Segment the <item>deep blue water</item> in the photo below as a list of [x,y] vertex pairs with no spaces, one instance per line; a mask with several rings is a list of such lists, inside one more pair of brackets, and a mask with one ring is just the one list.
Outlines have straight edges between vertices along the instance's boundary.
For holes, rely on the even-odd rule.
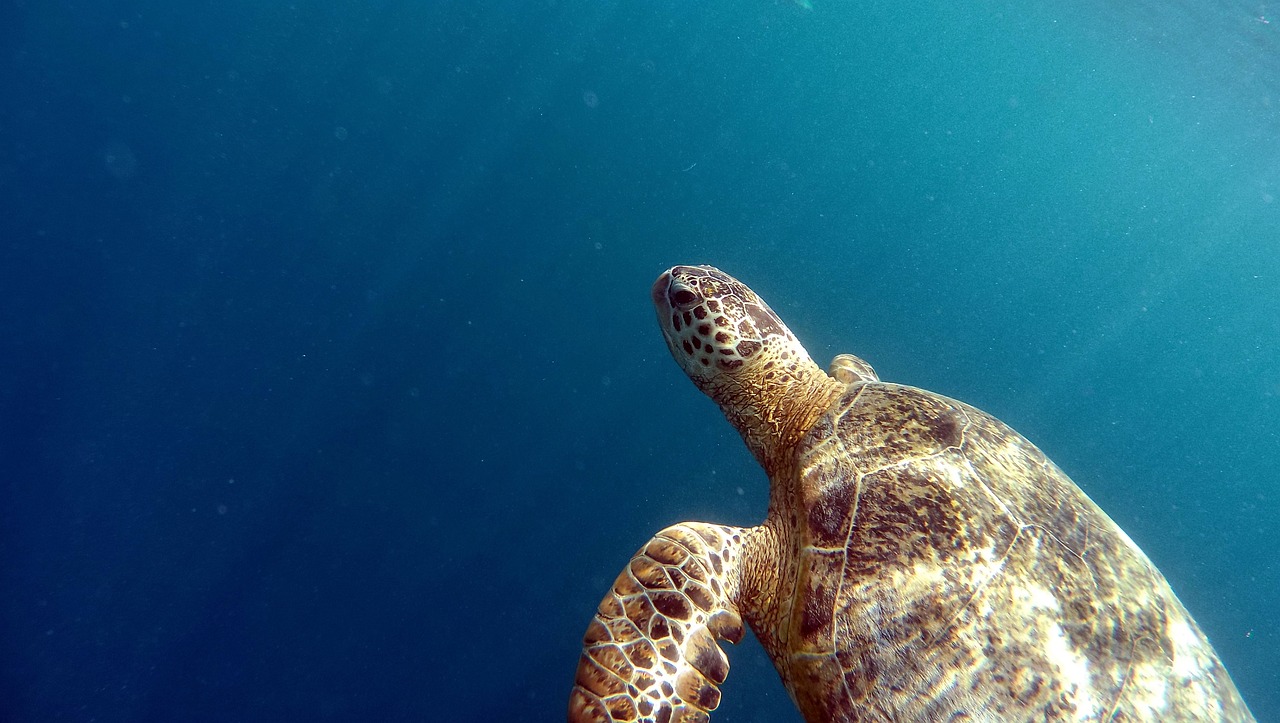
[[[1259,720],[1280,720],[1280,470],[1280,15],[1255,2],[847,2],[554,2],[26,2],[11,3],[0,27],[0,719],[18,721],[561,720],[581,635],[600,596],[632,551],[656,530],[684,518],[751,524],[762,518],[767,484],[732,429],[669,360],[647,302],[650,281],[672,263],[714,263],[747,281],[784,316],[820,363],[845,350],[867,358],[885,378],[957,396],[1000,416],[1047,450],[1155,559],[1213,641]],[[719,722],[799,720],[758,645],[735,648]]]

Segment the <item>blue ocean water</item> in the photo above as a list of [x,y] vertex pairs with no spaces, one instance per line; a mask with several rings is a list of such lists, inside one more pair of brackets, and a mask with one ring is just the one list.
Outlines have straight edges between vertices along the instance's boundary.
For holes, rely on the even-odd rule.
[[[37,2],[18,0],[0,28],[0,651],[0,719],[18,721],[561,720],[585,623],[628,555],[655,531],[685,518],[749,525],[762,519],[768,484],[732,429],[669,360],[647,300],[651,280],[672,263],[714,263],[752,284],[790,324],[821,364],[840,351],[862,355],[886,378],[955,396],[996,414],[1038,443],[1148,551],[1210,636],[1259,720],[1280,720],[1280,563],[1280,202],[1280,17],[1258,2],[848,2],[569,2]],[[751,640],[736,648],[718,722],[799,720],[762,650]]]

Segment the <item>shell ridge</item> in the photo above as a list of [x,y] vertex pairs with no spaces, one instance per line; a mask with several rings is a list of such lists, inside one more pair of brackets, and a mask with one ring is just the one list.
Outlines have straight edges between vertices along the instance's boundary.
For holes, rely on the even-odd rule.
[[[924,645],[918,652],[922,654],[933,649],[942,643],[947,637],[946,633],[955,629],[956,622],[990,584],[1005,572],[1005,563],[1021,536],[1024,528],[1019,528],[1001,556],[992,566],[992,571],[988,574],[975,586],[973,590],[940,627],[938,634],[930,636]],[[914,672],[910,670],[904,670],[887,682],[888,687],[893,688],[899,685],[905,678]]]
[[968,420],[960,432],[961,441],[959,445],[964,463],[970,474],[970,478],[976,481],[978,485],[1015,525],[1020,528],[1025,524],[1022,519],[1011,510],[1003,498],[995,493],[987,483],[985,476],[974,467],[970,447],[969,433],[975,426],[966,413],[965,415]]
[[[832,616],[831,655],[834,660],[838,655],[837,642],[839,637],[836,633],[835,629],[840,618],[838,614],[841,606],[841,602],[845,599],[845,586],[849,581],[847,573],[849,555],[848,552],[857,524],[858,511],[866,473],[859,473],[856,480],[848,528],[844,545],[845,552],[842,558],[841,572],[836,594],[833,603]],[[855,699],[854,691],[850,688],[846,675],[839,675],[840,685],[846,699],[851,701]],[[843,439],[841,439],[842,451],[847,459],[847,452]]]

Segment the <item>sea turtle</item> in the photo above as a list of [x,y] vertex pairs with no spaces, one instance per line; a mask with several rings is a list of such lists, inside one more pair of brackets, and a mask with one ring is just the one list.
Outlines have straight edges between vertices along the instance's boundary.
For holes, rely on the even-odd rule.
[[569,721],[709,721],[729,666],[718,640],[740,641],[746,620],[761,641],[804,717],[810,723],[865,721],[1253,720],[1210,644],[1154,566],[1125,533],[1037,448],[1002,422],[968,405],[921,389],[881,381],[867,362],[842,353],[825,374],[765,302],[739,281],[712,267],[677,266],[660,275],[651,293],[672,355],[699,388],[716,401],[771,478],[770,507],[764,524],[749,529],[690,521],[662,530],[639,550],[613,584],[588,628],[569,705]]

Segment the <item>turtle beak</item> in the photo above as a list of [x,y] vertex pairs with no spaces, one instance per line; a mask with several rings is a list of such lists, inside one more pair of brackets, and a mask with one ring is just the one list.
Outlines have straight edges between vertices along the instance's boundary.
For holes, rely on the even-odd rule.
[[651,292],[652,299],[655,306],[659,311],[666,311],[671,308],[671,304],[669,300],[668,293],[672,280],[672,276],[669,270],[660,275],[653,285]]
[[672,314],[674,307],[670,297],[672,286],[675,282],[672,272],[674,268],[662,273],[655,282],[651,290],[651,295],[658,324],[669,350],[679,363],[684,367],[684,357],[680,352],[675,336],[676,332],[672,325]]

